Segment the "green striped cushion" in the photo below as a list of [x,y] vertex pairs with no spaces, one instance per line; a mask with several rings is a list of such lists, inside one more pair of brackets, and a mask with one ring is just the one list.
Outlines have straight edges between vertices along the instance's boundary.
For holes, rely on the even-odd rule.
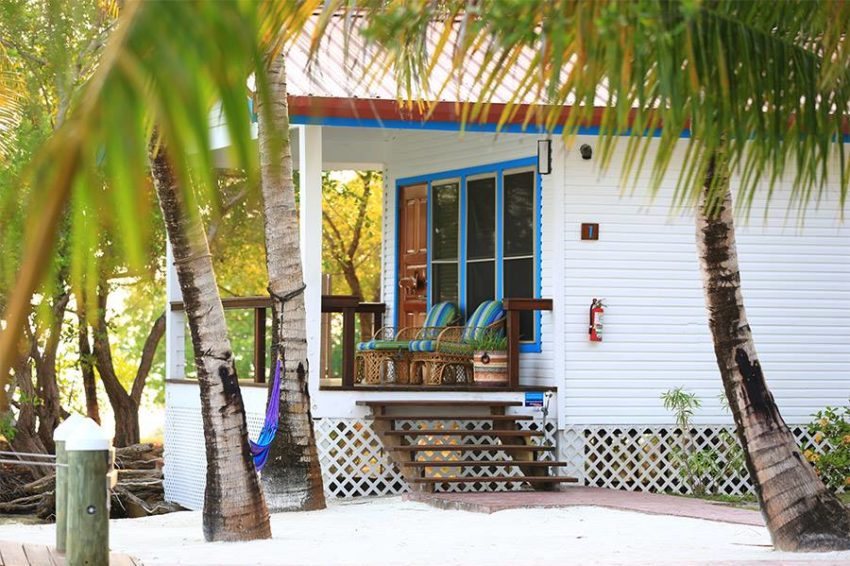
[[473,314],[468,320],[462,336],[462,341],[467,343],[475,339],[479,339],[488,327],[504,317],[504,312],[501,301],[492,300],[482,302],[476,309]]
[[408,349],[409,341],[381,340],[376,340],[372,349],[377,350],[404,350]]
[[[459,319],[459,311],[453,303],[449,302],[441,302],[432,306],[427,315],[424,325],[425,328],[444,328]],[[424,334],[423,338],[436,338],[440,332],[436,330],[426,330]]]

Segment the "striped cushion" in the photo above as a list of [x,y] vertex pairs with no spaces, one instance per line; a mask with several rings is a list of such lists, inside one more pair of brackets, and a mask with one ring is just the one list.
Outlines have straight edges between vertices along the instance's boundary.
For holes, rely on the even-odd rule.
[[430,340],[426,339],[424,340],[414,340],[409,343],[409,350],[412,352],[434,352],[435,348],[436,340]]
[[439,333],[438,328],[443,328],[451,324],[459,319],[459,312],[455,305],[449,302],[441,302],[432,306],[428,313],[423,326],[433,330],[426,330],[423,337],[428,338],[436,338]]
[[356,347],[357,351],[369,351],[375,349],[375,339],[367,342],[359,342]]
[[373,349],[386,351],[387,350],[408,350],[409,341],[382,340],[373,341],[374,345]]
[[501,301],[492,300],[494,301],[485,301],[480,304],[468,320],[462,336],[462,342],[468,343],[473,340],[480,338],[489,326],[495,323],[504,317],[504,310]]

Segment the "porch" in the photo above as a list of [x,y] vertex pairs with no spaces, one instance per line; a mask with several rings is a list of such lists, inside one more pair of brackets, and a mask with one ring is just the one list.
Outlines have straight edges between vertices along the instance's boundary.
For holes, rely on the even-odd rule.
[[[505,333],[507,340],[507,382],[503,385],[483,385],[472,383],[430,385],[397,383],[389,377],[378,384],[368,384],[357,373],[355,365],[356,344],[373,338],[384,326],[386,307],[385,303],[365,302],[352,295],[323,295],[321,297],[321,336],[319,378],[321,391],[458,391],[495,392],[556,391],[554,386],[541,386],[522,383],[519,366],[521,337],[520,318],[522,314],[552,310],[552,299],[514,298],[504,300],[505,320]],[[250,376],[239,376],[256,384],[264,384],[270,381],[274,367],[274,362],[269,333],[269,316],[272,306],[272,298],[263,296],[247,297],[222,297],[224,311],[245,311],[253,317],[253,331],[250,356],[252,371]],[[184,309],[183,301],[171,301],[168,306],[171,312],[183,313]],[[172,382],[180,379],[170,378]]]

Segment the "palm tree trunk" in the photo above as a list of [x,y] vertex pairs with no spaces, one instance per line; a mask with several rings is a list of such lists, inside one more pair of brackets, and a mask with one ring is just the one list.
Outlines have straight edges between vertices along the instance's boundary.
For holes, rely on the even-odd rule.
[[318,457],[310,408],[304,290],[300,250],[298,221],[293,184],[284,58],[282,53],[270,64],[269,77],[272,105],[268,108],[260,101],[256,107],[259,118],[259,145],[264,209],[265,241],[270,294],[274,300],[274,315],[276,319],[274,338],[277,355],[285,362],[282,376],[279,428],[262,476],[270,509],[274,511],[323,509],[325,505],[320,464]]
[[207,241],[199,216],[191,214],[164,148],[155,149],[153,141],[150,152],[151,171],[174,255],[176,268],[190,328],[199,382],[207,461],[206,487],[204,500],[203,527],[206,541],[238,541],[271,538],[269,516],[249,448],[246,418],[227,329]]
[[[824,485],[803,457],[793,435],[782,418],[767,385],[758,359],[743,302],[735,238],[729,167],[724,153],[720,151],[714,155],[708,171],[699,210],[696,215],[697,242],[707,308],[717,362],[750,475],[775,547],[787,551],[818,551],[850,548],[850,512]],[[714,215],[709,210],[709,195],[714,175],[721,175],[715,187],[723,197]]]

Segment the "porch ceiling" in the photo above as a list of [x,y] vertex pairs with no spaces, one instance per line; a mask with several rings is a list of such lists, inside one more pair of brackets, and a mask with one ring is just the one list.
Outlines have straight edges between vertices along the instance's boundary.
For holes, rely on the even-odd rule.
[[[455,141],[461,137],[466,138],[480,137],[492,140],[496,134],[489,132],[466,132],[394,128],[365,127],[323,126],[321,130],[322,142],[322,170],[369,169],[382,169],[390,159],[393,148],[414,140],[432,145]],[[218,132],[214,131],[214,137],[220,138],[215,145],[214,156],[216,167],[227,168],[232,163],[228,155],[228,144],[225,132]],[[294,126],[291,131],[293,166],[299,168],[300,146],[299,141],[303,131],[303,126]],[[499,133],[499,137],[510,137],[528,134]]]

